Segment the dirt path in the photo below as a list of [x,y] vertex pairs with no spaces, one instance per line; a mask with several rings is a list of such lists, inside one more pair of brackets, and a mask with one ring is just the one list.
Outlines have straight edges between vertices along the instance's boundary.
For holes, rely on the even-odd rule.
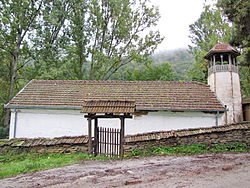
[[250,153],[225,153],[223,154],[207,154],[191,156],[161,156],[121,160],[91,161],[85,161],[79,164],[76,164],[61,168],[19,175],[11,178],[1,179],[0,182],[0,187],[51,187],[55,188],[68,187],[95,187],[99,188],[110,187],[140,187],[144,188],[163,187],[179,188],[184,187],[223,187],[227,188],[231,187],[242,188],[250,188]]

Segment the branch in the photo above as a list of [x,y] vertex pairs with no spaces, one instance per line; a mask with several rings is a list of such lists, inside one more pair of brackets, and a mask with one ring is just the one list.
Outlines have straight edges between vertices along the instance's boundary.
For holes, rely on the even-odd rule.
[[30,18],[29,17],[30,23],[29,21],[28,25],[25,30],[19,41],[20,44],[21,42],[24,38],[30,27],[37,15],[40,10],[42,5],[42,0],[38,8],[35,13],[35,15],[34,13],[32,18],[32,14]]

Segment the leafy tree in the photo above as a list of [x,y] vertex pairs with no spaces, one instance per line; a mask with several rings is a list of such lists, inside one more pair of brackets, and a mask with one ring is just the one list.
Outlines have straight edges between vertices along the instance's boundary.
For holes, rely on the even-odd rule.
[[[141,62],[147,62],[150,56],[162,39],[158,31],[151,31],[152,27],[155,26],[159,18],[159,12],[154,6],[148,6],[148,0],[62,0],[58,1],[54,0],[18,0],[12,1],[4,0],[0,0],[0,58],[1,62],[0,66],[1,70],[0,75],[0,106],[1,123],[2,125],[4,111],[3,107],[27,81],[34,78],[41,79],[110,79],[113,74],[122,67],[130,63]],[[8,110],[4,123],[8,125],[10,112]]]
[[230,42],[232,45],[237,46],[243,49],[243,55],[245,58],[240,61],[241,69],[241,78],[243,89],[245,95],[250,95],[250,20],[250,4],[249,0],[237,0],[239,1],[231,0],[218,0],[218,7],[221,7],[223,11],[230,21],[232,21],[233,25],[233,34],[232,39]]
[[223,17],[221,9],[208,5],[204,5],[204,10],[201,14],[199,19],[195,23],[190,25],[190,33],[191,33],[190,37],[191,41],[194,45],[189,47],[190,50],[194,55],[196,62],[190,70],[188,74],[191,79],[202,82],[206,82],[207,78],[207,63],[204,59],[204,57],[213,46],[218,43],[228,43],[231,37],[231,28],[227,19]]
[[72,10],[71,5],[71,1],[63,0],[58,1],[48,1],[43,5],[45,5],[39,18],[39,21],[36,28],[35,27],[29,38],[32,48],[31,50],[32,64],[27,72],[28,78],[29,80],[33,78],[42,79],[66,79],[63,74],[66,68],[62,67],[64,63],[63,58],[65,55],[65,49],[69,41],[66,35],[67,26],[66,22],[69,16],[70,11]]
[[157,65],[153,65],[150,63],[149,63],[146,65],[140,64],[136,66],[131,66],[127,67],[123,70],[118,71],[117,73],[113,75],[112,79],[119,80],[129,80],[133,81],[137,80],[152,81],[171,81],[176,80],[176,75],[174,71],[172,69],[169,63],[162,63]]
[[108,0],[104,1],[100,0],[93,0],[91,1],[85,1],[85,3],[74,3],[73,10],[70,19],[69,35],[72,40],[72,44],[69,49],[69,52],[72,64],[75,69],[77,79],[81,79],[84,78],[83,70],[85,73],[85,78],[92,79],[108,79],[119,69],[123,66],[131,62],[145,62],[157,46],[162,40],[158,31],[151,31],[145,34],[145,31],[149,28],[156,25],[159,18],[159,11],[154,7],[147,7],[148,0],[133,1],[131,0]]
[[[18,85],[19,73],[20,69],[27,63],[27,55],[29,50],[28,45],[27,35],[36,27],[36,20],[41,10],[43,5],[43,1],[41,0],[33,1],[35,0],[25,0],[27,1],[19,0],[12,1],[4,0],[0,0],[0,46],[1,52],[0,54],[4,69],[6,71],[4,75],[1,76],[1,81],[7,85],[7,89],[8,93],[4,98],[4,102],[8,101],[16,92],[16,85]],[[5,120],[5,124],[8,124],[9,120],[9,110],[7,113]]]
[[169,62],[176,76],[176,80],[184,80],[186,81],[191,79],[187,76],[187,73],[190,68],[193,64],[194,63],[194,59],[193,54],[192,54],[186,49],[178,49],[174,50],[164,51],[156,53],[151,57],[154,65],[158,65],[165,62]]

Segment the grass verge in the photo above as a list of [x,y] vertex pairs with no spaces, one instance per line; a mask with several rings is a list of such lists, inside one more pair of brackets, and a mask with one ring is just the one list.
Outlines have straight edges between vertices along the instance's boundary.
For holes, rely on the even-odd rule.
[[149,147],[146,149],[142,151],[143,150],[138,150],[136,149],[131,152],[131,156],[141,156],[160,155],[188,155],[199,154],[215,152],[225,152],[229,151],[238,152],[247,152],[248,150],[248,148],[246,144],[242,143],[234,143],[230,144],[215,144],[213,147],[202,144],[195,144],[187,146],[166,147]]
[[[76,163],[82,160],[88,160],[111,159],[105,156],[100,156],[94,157],[90,155],[85,153],[69,154],[50,154],[28,153],[23,153],[19,154],[15,153],[10,153],[8,154],[0,155],[0,178],[2,178],[11,176],[23,173],[28,172],[43,170],[59,167],[71,164]],[[130,155],[126,155],[125,158],[129,158],[135,156],[165,155],[186,155],[199,154],[213,152],[224,152],[228,151],[243,152],[247,152],[248,148],[246,144],[238,143],[234,143],[232,144],[227,144],[225,145],[221,144],[217,144],[212,147],[202,144],[195,144],[188,146],[164,147],[150,147],[145,150],[133,150]]]
[[8,177],[11,176],[27,172],[29,172],[48,169],[59,167],[71,164],[76,163],[82,160],[108,159],[109,158],[105,156],[101,156],[93,157],[87,153],[67,154],[49,154],[29,153],[25,153],[19,154],[14,153],[10,154],[0,155],[0,178]]

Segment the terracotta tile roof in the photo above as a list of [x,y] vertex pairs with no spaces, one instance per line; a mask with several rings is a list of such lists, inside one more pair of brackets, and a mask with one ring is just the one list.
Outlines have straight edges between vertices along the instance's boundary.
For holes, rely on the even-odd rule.
[[35,108],[33,107],[42,108],[72,108],[81,109],[85,100],[124,100],[135,101],[137,111],[138,110],[183,110],[206,111],[223,111],[224,109],[220,102],[216,98],[215,94],[211,92],[208,85],[196,82],[157,81],[97,81],[57,80],[32,80],[5,106],[8,108]]
[[219,53],[228,52],[236,55],[237,56],[241,54],[235,50],[231,45],[222,43],[223,44],[216,44],[208,53],[204,58],[209,59],[210,56],[215,53]]
[[135,110],[135,101],[121,100],[85,100],[83,104],[83,109],[82,107],[81,113],[133,113]]

